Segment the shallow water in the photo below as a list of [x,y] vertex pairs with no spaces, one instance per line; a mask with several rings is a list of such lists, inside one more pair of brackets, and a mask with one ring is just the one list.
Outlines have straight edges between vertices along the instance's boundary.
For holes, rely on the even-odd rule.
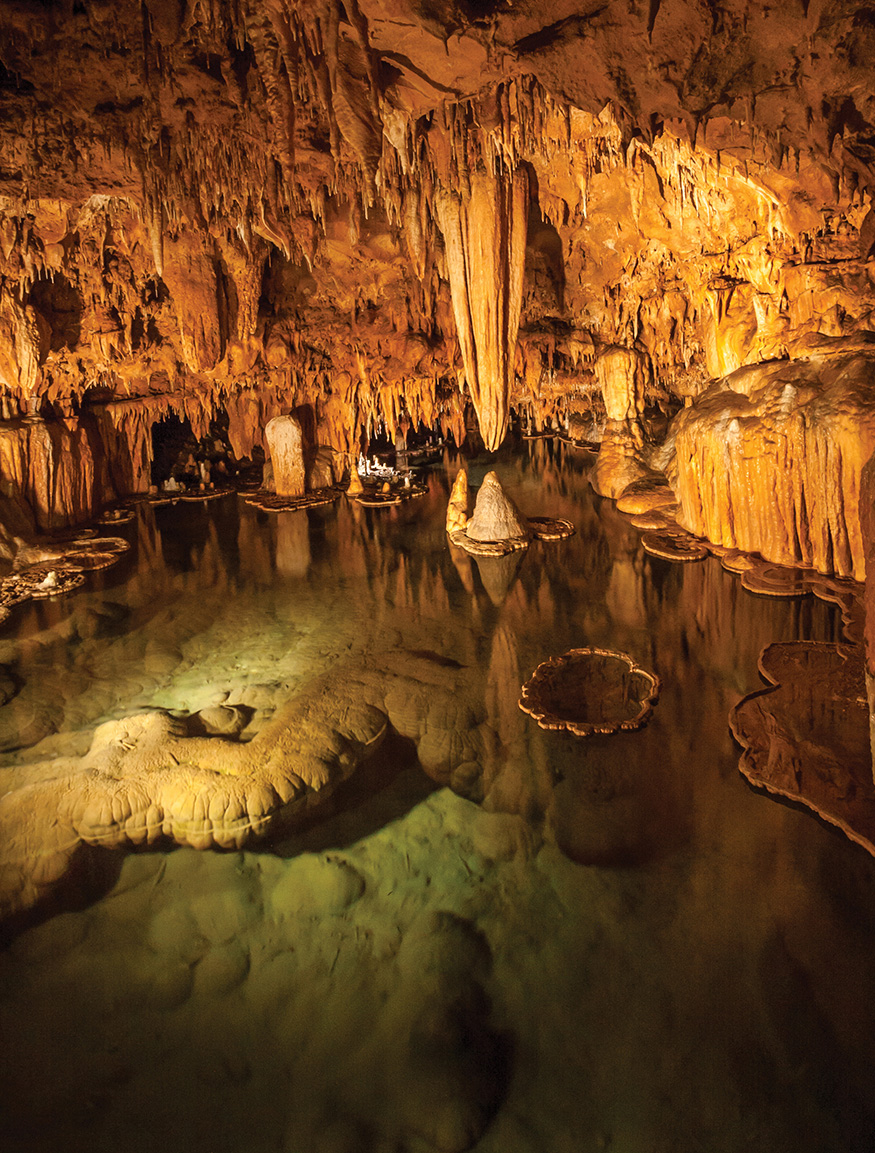
[[[395,716],[428,716],[417,762],[412,741],[394,737],[333,799],[321,818],[243,853],[103,851],[64,893],[59,913],[19,933],[0,958],[0,1108],[10,1149],[183,1153],[389,1153],[474,1148],[480,1153],[847,1151],[872,1149],[875,860],[806,813],[753,792],[741,778],[726,715],[742,695],[760,687],[756,657],[770,640],[838,638],[838,613],[824,602],[753,597],[714,560],[679,566],[647,556],[626,520],[587,488],[587,453],[538,440],[497,458],[502,481],[525,513],[572,519],[577,535],[499,560],[477,561],[448,547],[442,523],[457,459],[431,471],[428,496],[382,510],[347,503],[281,516],[256,512],[239,499],[143,511],[128,531],[136,549],[121,566],[93,575],[81,594],[17,610],[5,625],[0,656],[21,689],[0,711],[1,774],[61,752],[84,752],[97,723],[151,707],[193,712],[221,699],[250,706],[255,730],[279,703],[321,678],[340,699],[351,682],[388,683]],[[517,707],[520,686],[543,658],[588,644],[623,650],[662,679],[660,702],[642,731],[583,740],[539,730]],[[471,462],[474,485],[495,459]]]

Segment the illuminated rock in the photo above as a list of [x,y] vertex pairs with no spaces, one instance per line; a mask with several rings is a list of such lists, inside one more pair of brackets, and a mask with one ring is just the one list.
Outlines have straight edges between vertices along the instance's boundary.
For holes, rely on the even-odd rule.
[[875,446],[875,353],[864,343],[839,342],[833,347],[820,348],[804,361],[776,362],[743,368],[715,384],[677,417],[672,427],[676,459],[669,472],[680,506],[679,523],[693,534],[728,548],[757,553],[781,565],[807,567],[860,580],[865,578],[865,553],[860,523],[860,475]]
[[595,361],[596,377],[601,389],[608,420],[614,422],[636,420],[643,414],[645,392],[648,376],[647,359],[641,352],[633,348],[611,347],[604,350]]
[[435,202],[447,252],[447,266],[457,333],[467,380],[485,446],[490,452],[497,449],[506,435],[509,420],[508,401],[514,366],[524,270],[528,200],[528,178],[525,169],[510,171],[497,165],[494,171],[473,171],[462,194],[440,191]]
[[462,468],[458,472],[452,488],[447,510],[446,531],[450,533],[466,528],[468,521],[468,481],[466,469]]
[[[317,695],[290,701],[249,743],[218,736],[188,736],[188,724],[156,711],[109,722],[96,729],[91,746],[84,758],[62,758],[29,768],[19,778],[31,782],[17,787],[13,779],[0,799],[0,823],[3,844],[0,851],[0,908],[5,913],[32,905],[44,891],[63,878],[80,844],[111,846],[150,844],[165,837],[198,848],[239,846],[264,833],[281,811],[307,810],[330,794],[382,741],[388,720],[383,712],[369,705],[343,700],[342,707]],[[199,715],[192,727],[195,732],[217,732],[215,715]]]
[[300,422],[291,415],[274,417],[265,427],[265,437],[269,449],[273,472],[274,491],[278,497],[291,498],[303,496],[306,488],[302,430]]
[[644,462],[644,440],[640,424],[635,420],[607,421],[604,429],[598,457],[590,475],[590,483],[598,494],[615,500],[623,496],[629,488],[646,481],[658,483],[665,480]]
[[495,471],[489,471],[478,490],[474,511],[466,526],[467,535],[472,541],[481,542],[520,541],[528,543],[532,535],[528,522],[512,500],[505,492]]
[[307,476],[307,488],[312,489],[319,489],[331,487],[342,478],[344,469],[342,455],[335,450],[328,446],[320,446],[309,468]]
[[350,467],[350,479],[347,491],[347,495],[354,497],[364,493],[364,487],[361,478],[354,461],[353,461]]

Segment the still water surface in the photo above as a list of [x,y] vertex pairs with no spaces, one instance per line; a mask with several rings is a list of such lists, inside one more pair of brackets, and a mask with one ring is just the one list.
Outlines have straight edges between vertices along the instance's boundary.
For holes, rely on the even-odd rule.
[[[129,530],[133,554],[68,599],[21,608],[6,623],[0,655],[23,687],[0,714],[5,766],[87,748],[95,724],[147,708],[195,711],[222,700],[251,707],[253,732],[280,702],[322,677],[340,699],[352,680],[391,683],[394,713],[421,733],[422,769],[411,740],[396,738],[335,797],[324,818],[243,853],[105,852],[55,915],[21,932],[0,957],[0,1108],[9,1149],[132,1153],[417,1153],[473,1147],[479,1153],[864,1151],[874,1148],[875,860],[809,815],[753,792],[741,778],[726,715],[741,696],[760,687],[756,657],[771,640],[838,639],[838,613],[820,601],[756,598],[714,560],[678,566],[645,555],[629,522],[587,487],[588,454],[548,440],[469,464],[474,486],[493,464],[524,513],[571,519],[576,536],[482,563],[447,547],[443,518],[458,459],[432,469],[426,497],[374,511],[346,502],[297,514],[261,514],[238,499],[144,510]],[[539,730],[517,707],[520,686],[543,658],[589,644],[624,650],[661,677],[663,693],[643,731],[583,740]]]

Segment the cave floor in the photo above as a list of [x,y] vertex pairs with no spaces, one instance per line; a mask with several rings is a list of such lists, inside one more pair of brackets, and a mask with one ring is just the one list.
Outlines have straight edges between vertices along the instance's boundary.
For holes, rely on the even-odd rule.
[[[572,520],[577,535],[504,558],[477,560],[449,549],[443,527],[457,458],[431,468],[427,495],[386,510],[347,504],[272,516],[237,499],[145,510],[124,531],[136,545],[120,566],[93,575],[77,595],[18,608],[4,625],[0,655],[19,691],[0,711],[1,771],[86,747],[98,722],[150,708],[192,712],[223,701],[247,706],[255,730],[279,703],[320,676],[341,696],[350,678],[413,671],[453,703],[442,727],[430,713],[428,774],[407,739],[394,737],[335,796],[322,818],[239,852],[101,850],[57,898],[54,914],[19,931],[0,955],[0,1110],[8,1149],[76,1153],[425,1153],[473,1148],[479,1153],[695,1153],[864,1151],[874,1147],[875,860],[806,812],[755,793],[743,780],[726,717],[741,697],[759,687],[757,655],[771,641],[840,638],[838,610],[820,601],[755,597],[713,559],[678,566],[647,555],[629,521],[587,487],[588,454],[547,439],[468,464],[473,485],[493,466],[524,513]],[[590,644],[624,651],[661,677],[662,695],[643,730],[587,739],[542,731],[516,707],[521,685],[544,658]],[[464,717],[496,736],[483,763],[436,768]]]

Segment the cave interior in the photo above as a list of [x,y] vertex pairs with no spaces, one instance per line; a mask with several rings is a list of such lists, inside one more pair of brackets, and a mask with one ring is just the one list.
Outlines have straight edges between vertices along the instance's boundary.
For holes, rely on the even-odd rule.
[[870,1007],[875,941],[875,7],[848,0],[229,0],[5,0],[0,11],[0,873],[2,1094],[16,1148],[233,1153],[446,1153],[561,1149],[870,1152],[875,1142]]

